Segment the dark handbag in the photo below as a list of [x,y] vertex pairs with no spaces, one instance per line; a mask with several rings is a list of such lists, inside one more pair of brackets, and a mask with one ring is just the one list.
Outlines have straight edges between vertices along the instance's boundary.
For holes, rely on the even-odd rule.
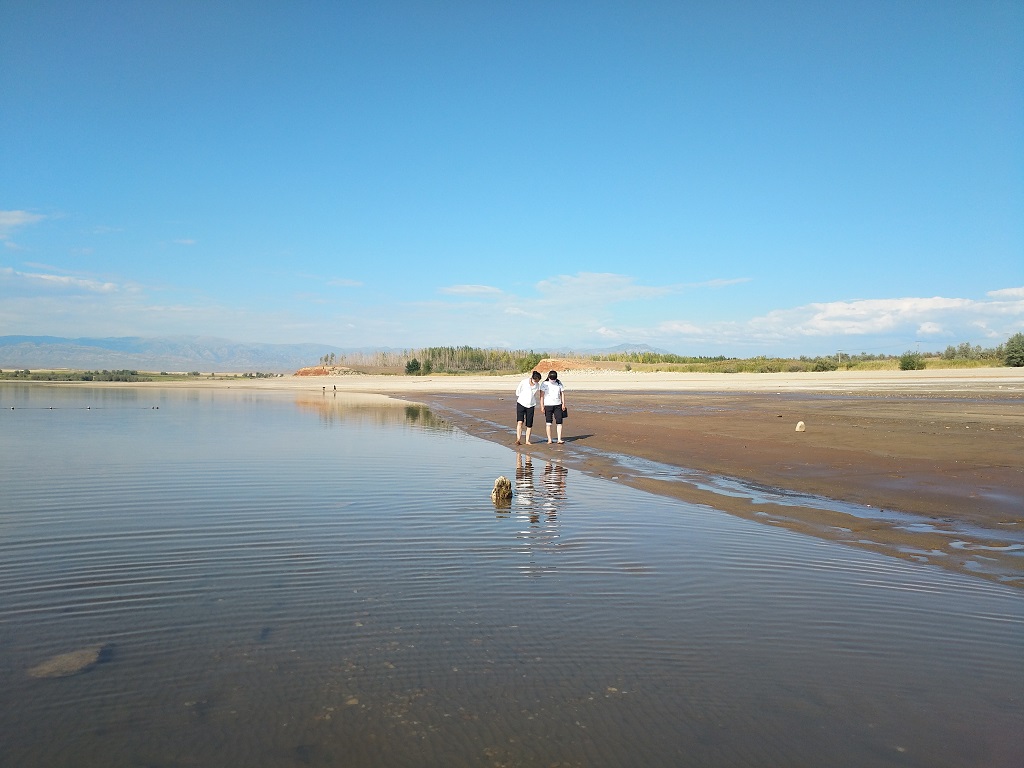
[[562,408],[562,418],[565,419],[568,417],[568,411],[567,409],[564,405]]

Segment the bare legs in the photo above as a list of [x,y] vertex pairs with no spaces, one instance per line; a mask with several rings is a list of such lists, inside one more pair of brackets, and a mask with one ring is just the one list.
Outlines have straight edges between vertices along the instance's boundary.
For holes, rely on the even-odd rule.
[[[546,431],[547,441],[549,444],[553,443],[551,429],[552,425],[550,422],[546,422],[545,427]],[[563,443],[562,434],[562,424],[557,422],[556,427],[557,443]]]

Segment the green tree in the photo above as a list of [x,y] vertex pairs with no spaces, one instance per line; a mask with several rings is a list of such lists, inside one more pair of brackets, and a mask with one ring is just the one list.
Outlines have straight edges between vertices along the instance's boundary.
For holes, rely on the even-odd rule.
[[1007,366],[1016,367],[1024,367],[1024,333],[1018,332],[1009,338],[1003,347],[1005,356],[1005,361]]
[[546,357],[546,354],[536,353],[532,351],[521,356],[517,365],[518,372],[531,372],[539,362]]
[[920,370],[925,368],[924,360],[922,356],[919,352],[907,351],[900,358],[899,366],[901,370]]
[[406,363],[405,367],[405,371],[407,375],[419,375],[421,368],[420,362],[416,358],[412,358]]

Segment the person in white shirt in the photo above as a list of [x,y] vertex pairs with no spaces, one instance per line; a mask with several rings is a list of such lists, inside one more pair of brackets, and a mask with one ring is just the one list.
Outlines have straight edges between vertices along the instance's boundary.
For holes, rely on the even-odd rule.
[[546,433],[549,444],[553,443],[551,429],[552,421],[556,422],[557,443],[562,444],[562,425],[565,406],[564,387],[558,378],[557,371],[551,370],[548,374],[547,379],[541,384],[540,403],[544,410]]
[[517,415],[516,438],[515,445],[521,445],[524,425],[526,430],[525,439],[526,444],[529,445],[540,388],[541,374],[534,370],[532,375],[521,381],[517,387],[516,392],[517,401],[516,406]]

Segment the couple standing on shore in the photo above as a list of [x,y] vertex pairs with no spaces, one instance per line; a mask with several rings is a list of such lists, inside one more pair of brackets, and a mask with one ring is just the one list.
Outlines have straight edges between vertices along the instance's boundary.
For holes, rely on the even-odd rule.
[[[543,382],[540,372],[535,371],[518,385],[516,391],[517,402],[516,407],[517,412],[516,445],[521,445],[525,426],[525,443],[529,445],[533,425],[535,409],[539,402],[544,411],[547,442],[562,444],[562,422],[567,413],[565,406],[564,389],[556,371],[551,370]],[[556,433],[557,441],[552,441],[552,421],[557,425]]]

